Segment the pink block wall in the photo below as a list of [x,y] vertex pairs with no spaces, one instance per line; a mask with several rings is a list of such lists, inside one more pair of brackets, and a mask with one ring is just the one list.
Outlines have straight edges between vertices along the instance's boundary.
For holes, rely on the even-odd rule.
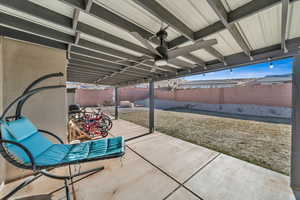
[[261,105],[274,106],[291,107],[292,100],[292,84],[290,83],[285,83],[287,84],[274,85],[254,86],[250,87],[230,88],[226,88],[224,94],[225,104],[252,104]]
[[[155,97],[159,99],[182,101],[200,102],[204,103],[219,104],[250,104],[270,106],[291,107],[292,91],[292,83],[285,83],[287,84],[273,85],[267,85],[253,86],[230,88],[187,89],[181,90],[169,91],[158,89],[155,90]],[[105,101],[113,101],[113,89],[97,90],[77,89],[75,97],[75,102],[84,106],[89,106],[101,104]],[[148,88],[127,88],[119,88],[120,101],[128,101],[135,102],[133,101],[144,99],[148,97]]]
[[148,96],[148,89],[146,88],[131,88],[128,87],[124,88],[120,88],[119,91],[120,100],[123,101],[128,101],[133,102],[137,100],[139,100],[146,99]]
[[[99,90],[81,89],[77,89],[75,93],[75,102],[76,104],[80,104],[82,106],[88,106],[103,105],[104,101],[110,102],[114,102],[114,89],[110,88],[111,89]],[[137,100],[146,99],[148,96],[148,89],[144,88],[129,88],[125,87],[127,88],[121,88],[119,89],[119,93],[120,101],[129,101],[133,102]]]
[[103,104],[104,101],[112,101],[113,99],[113,89],[98,90],[82,89],[76,89],[75,96],[75,102],[76,104],[80,104],[82,106],[95,106],[101,104]]

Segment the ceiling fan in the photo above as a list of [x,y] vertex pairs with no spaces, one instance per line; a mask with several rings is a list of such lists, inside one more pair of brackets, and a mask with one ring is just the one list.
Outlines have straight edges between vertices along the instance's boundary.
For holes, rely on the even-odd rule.
[[[151,45],[149,41],[143,38],[139,33],[135,32],[131,32],[131,35],[143,44],[151,53],[151,57],[149,58],[142,59],[141,63],[142,62],[146,60],[154,60],[155,65],[158,67],[164,66],[168,64],[168,61],[174,59],[179,56],[183,56],[193,51],[217,44],[217,40],[216,39],[204,40],[198,40],[194,42],[194,44],[189,45],[182,47],[169,50],[168,49],[166,40],[169,34],[165,31],[168,27],[162,28],[153,36],[148,40],[150,40],[156,37],[159,41],[159,45],[155,48]],[[154,67],[151,71],[155,71],[156,67]]]

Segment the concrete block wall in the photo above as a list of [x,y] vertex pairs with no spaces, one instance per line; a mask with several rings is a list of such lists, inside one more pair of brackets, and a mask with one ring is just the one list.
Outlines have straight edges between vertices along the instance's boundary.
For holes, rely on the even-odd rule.
[[[62,72],[65,74],[67,62],[65,51],[25,42],[22,42],[6,38],[3,38],[2,45],[2,66],[3,64],[2,76],[0,82],[2,81],[2,95],[0,99],[3,103],[2,109],[12,101],[16,97],[20,95],[23,91],[31,82],[44,75],[51,73]],[[67,133],[66,125],[67,119],[66,92],[65,88],[44,91],[33,96],[28,100],[24,107],[23,114],[31,119],[38,128],[45,129],[55,133],[63,139],[66,139]],[[1,161],[0,166],[6,165],[6,171],[0,175],[5,174],[6,181],[10,181],[30,173],[32,171],[24,170],[20,170],[12,166],[6,162]],[[59,80],[56,78],[49,79],[38,86],[65,84],[65,76]]]
[[[292,83],[287,83],[283,84],[241,87],[229,88],[214,88],[192,89],[185,89],[170,91],[159,89],[155,89],[155,97],[158,99],[187,102],[198,102],[210,104],[243,104],[267,106],[282,107],[291,107],[291,99],[292,95],[291,91]],[[76,91],[75,102],[84,106],[88,106],[101,104],[105,101],[113,101],[113,89],[99,90],[94,90],[80,89]],[[119,88],[120,101],[129,101],[133,102],[139,100],[144,99],[148,97],[148,88],[127,88]]]
[[[292,109],[288,107],[269,106],[249,104],[212,104],[196,102],[184,101],[165,100],[159,99],[155,99],[155,109],[184,108],[199,110],[217,112],[235,114],[241,115],[245,115],[265,117],[272,117],[285,118],[289,119],[291,116]],[[134,103],[148,107],[149,107],[149,99],[145,99],[143,100],[139,100]]]
[[113,95],[114,91],[111,87],[110,89],[99,90],[87,89],[76,89],[75,96],[75,103],[80,105],[83,106],[94,106],[101,105],[106,101],[111,102],[115,101],[113,99]]
[[[104,101],[114,103],[114,89],[112,88],[108,88],[110,89],[99,90],[81,89],[77,89],[75,93],[75,103],[80,105],[83,106],[92,106],[103,105]],[[144,99],[148,97],[148,89],[144,88],[129,88],[123,87],[125,88],[121,88],[117,91],[119,92],[120,101],[126,101],[135,102],[133,101]]]
[[192,89],[188,89],[169,91],[155,89],[155,97],[159,99],[179,101],[199,102],[203,103],[214,104],[249,104],[269,106],[287,107],[291,107],[291,100],[292,94],[291,90],[292,86],[291,83],[284,83],[286,84],[271,85],[251,86],[245,87],[223,88],[210,88]]

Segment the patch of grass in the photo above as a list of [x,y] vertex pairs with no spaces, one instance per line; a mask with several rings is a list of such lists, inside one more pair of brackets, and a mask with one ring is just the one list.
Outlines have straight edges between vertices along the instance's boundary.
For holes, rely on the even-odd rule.
[[[271,123],[227,118],[189,113],[184,113],[169,111],[155,110],[155,118],[156,130],[174,137],[221,152],[272,170],[288,175],[290,168],[291,126],[286,124]],[[133,112],[120,113],[120,118],[148,128],[148,112],[142,110]]]

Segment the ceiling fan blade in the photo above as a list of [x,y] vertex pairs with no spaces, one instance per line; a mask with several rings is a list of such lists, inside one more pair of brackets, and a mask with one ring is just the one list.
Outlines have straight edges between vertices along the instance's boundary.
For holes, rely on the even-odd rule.
[[162,57],[162,56],[153,46],[138,33],[136,32],[131,32],[131,35],[134,37],[144,45],[147,49],[153,53],[153,56],[157,56],[157,55]]
[[211,46],[218,43],[216,39],[212,39],[210,40],[202,40],[195,43],[194,44],[182,47],[172,50],[168,51],[168,57],[169,59],[173,59],[179,56],[182,56],[187,54],[193,51],[201,49],[206,47]]

